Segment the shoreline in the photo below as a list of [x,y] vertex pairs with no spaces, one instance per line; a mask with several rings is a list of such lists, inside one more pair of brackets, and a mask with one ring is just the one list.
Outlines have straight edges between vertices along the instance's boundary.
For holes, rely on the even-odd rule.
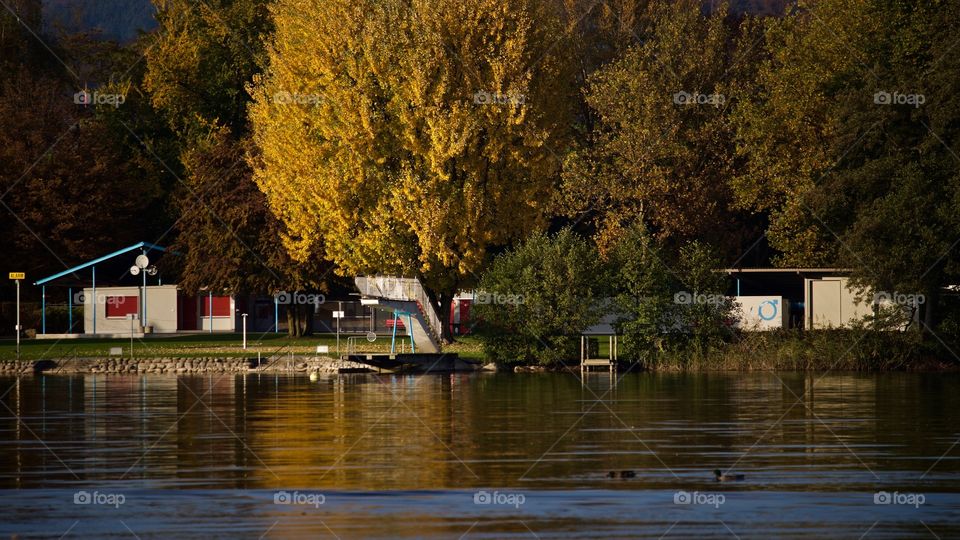
[[142,374],[257,373],[315,373],[328,374],[377,372],[366,364],[324,356],[286,356],[258,358],[232,357],[157,357],[135,358],[101,357],[82,357],[62,359],[27,360],[20,361],[12,360],[0,361],[0,375],[44,374],[49,375],[62,374],[66,375],[81,374],[112,374],[119,375]]
[[[257,359],[241,357],[151,357],[143,358],[87,357],[35,360],[0,360],[0,375],[66,375],[89,374],[120,375],[168,375],[222,373],[247,374],[302,374],[417,373],[417,370],[396,371],[380,370],[367,364],[325,356],[287,356]],[[839,366],[835,369],[824,369],[813,366],[747,364],[736,366],[724,363],[708,367],[700,363],[685,366],[669,365],[634,367],[623,365],[615,373],[739,373],[784,372],[822,373],[831,371],[861,373],[959,373],[960,366],[942,361],[928,361],[886,368],[875,367],[852,369],[847,366]],[[484,371],[489,372],[524,374],[565,373],[580,374],[579,365],[552,366],[530,365],[501,366],[495,369],[491,364],[475,365],[470,369],[431,369],[436,373]],[[590,372],[596,374],[606,374],[605,370]]]

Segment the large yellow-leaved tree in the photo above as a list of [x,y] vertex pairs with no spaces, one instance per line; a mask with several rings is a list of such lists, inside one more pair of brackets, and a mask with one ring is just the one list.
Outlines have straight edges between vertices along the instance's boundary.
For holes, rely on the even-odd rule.
[[251,116],[257,152],[253,157],[256,180],[273,210],[288,226],[287,247],[295,257],[306,259],[318,252],[336,263],[341,274],[398,273],[421,278],[445,320],[453,292],[472,283],[488,259],[488,248],[508,244],[543,226],[567,139],[568,112],[573,90],[568,85],[563,27],[553,6],[534,0],[279,0],[273,8],[276,33],[269,49],[269,67],[254,83]]

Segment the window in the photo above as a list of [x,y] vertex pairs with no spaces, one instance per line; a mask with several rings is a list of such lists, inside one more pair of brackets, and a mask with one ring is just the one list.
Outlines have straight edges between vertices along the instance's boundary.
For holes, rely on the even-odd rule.
[[106,318],[126,318],[127,314],[138,314],[138,296],[108,296],[105,298]]
[[213,317],[227,317],[231,316],[231,296],[205,296],[201,300],[203,317],[210,317],[211,313],[211,301],[212,299]]

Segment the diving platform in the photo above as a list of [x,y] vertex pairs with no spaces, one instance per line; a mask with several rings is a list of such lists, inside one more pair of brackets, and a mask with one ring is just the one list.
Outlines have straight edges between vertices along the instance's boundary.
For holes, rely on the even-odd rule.
[[[395,320],[401,320],[411,340],[413,353],[432,353],[439,354],[441,350],[442,323],[435,307],[418,279],[390,276],[357,276],[354,281],[361,295],[361,302],[366,305],[392,313]],[[397,337],[395,323],[393,341]]]
[[479,370],[479,363],[461,360],[457,353],[406,353],[394,354],[366,353],[341,355],[341,360],[369,365],[381,372],[393,373],[398,372],[426,373],[431,372],[469,371]]

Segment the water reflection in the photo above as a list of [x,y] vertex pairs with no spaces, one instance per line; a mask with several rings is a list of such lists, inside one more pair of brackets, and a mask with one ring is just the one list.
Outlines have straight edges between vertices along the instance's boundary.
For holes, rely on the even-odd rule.
[[[206,514],[236,520],[242,534],[268,525],[274,514],[297,513],[303,509],[260,505],[278,489],[316,490],[336,494],[323,513],[345,530],[375,532],[354,521],[380,513],[405,515],[414,536],[429,530],[460,535],[476,520],[474,534],[524,534],[531,522],[556,533],[586,526],[626,531],[633,516],[624,504],[660,505],[656,516],[645,516],[644,530],[658,537],[671,525],[664,517],[685,510],[670,503],[676,490],[716,490],[710,470],[732,468],[746,475],[748,481],[722,488],[735,496],[721,511],[732,522],[780,521],[789,529],[853,503],[859,513],[879,511],[888,520],[891,508],[862,506],[863,498],[879,490],[924,492],[941,506],[927,511],[926,523],[957,519],[960,470],[957,451],[960,378],[952,375],[768,374],[628,374],[617,380],[600,373],[584,378],[554,374],[463,374],[424,376],[339,376],[311,382],[305,377],[217,374],[201,376],[48,376],[0,379],[0,489],[26,489],[9,508],[27,524],[50,496],[60,501],[80,485],[137,493],[137,515],[166,516],[193,508],[193,497],[209,491],[234,500]],[[471,497],[479,488],[540,494],[527,505],[478,521]],[[276,525],[288,535],[324,532],[319,523],[307,519]],[[611,481],[604,473],[624,469],[636,471],[636,479]],[[701,534],[681,512],[674,531]],[[918,521],[911,515],[888,525],[912,532]],[[434,511],[438,496],[446,507],[460,509],[441,518]],[[701,525],[715,532],[717,516],[706,515]],[[851,533],[860,526],[861,517],[848,524]],[[178,503],[159,503],[175,492]],[[828,503],[824,493],[834,493],[838,500]],[[750,516],[736,513],[748,503]],[[781,516],[794,515],[788,527]]]

